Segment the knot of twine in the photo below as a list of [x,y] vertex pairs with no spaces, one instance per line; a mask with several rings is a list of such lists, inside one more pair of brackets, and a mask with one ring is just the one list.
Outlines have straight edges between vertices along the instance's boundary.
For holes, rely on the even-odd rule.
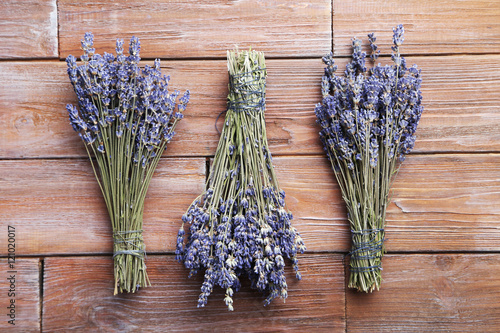
[[[237,74],[229,76],[229,83],[230,89],[229,94],[233,99],[229,99],[227,103],[227,110],[231,110],[235,112],[251,111],[256,112],[265,112],[265,98],[266,76],[265,78],[266,68],[260,68],[252,71]],[[217,122],[220,117],[225,111],[221,111],[217,117],[215,123],[215,128],[218,133],[221,134],[217,126]]]
[[236,112],[249,111],[255,111],[257,112],[265,110],[265,87],[266,83],[265,74],[265,68],[260,68],[252,71],[231,75],[229,79],[230,93],[233,92],[231,95],[235,97],[235,100],[228,100],[228,110],[232,110]]
[[138,257],[140,259],[144,259],[146,255],[145,246],[142,235],[143,230],[131,230],[129,231],[118,231],[114,232],[113,237],[113,241],[115,246],[119,248],[125,247],[125,249],[115,250],[114,252],[113,259],[117,256],[126,254]]
[[[362,272],[369,272],[377,270],[382,270],[381,261],[377,260],[375,265],[373,261],[382,257],[384,238],[384,228],[379,229],[365,229],[357,231],[355,230],[351,230],[352,238],[352,250],[348,253],[351,257],[351,272],[361,273]],[[370,263],[374,265],[358,266],[360,265],[353,266],[353,261],[355,261],[359,264],[362,260],[366,260],[367,263]],[[382,237],[377,241],[377,234],[382,233]]]

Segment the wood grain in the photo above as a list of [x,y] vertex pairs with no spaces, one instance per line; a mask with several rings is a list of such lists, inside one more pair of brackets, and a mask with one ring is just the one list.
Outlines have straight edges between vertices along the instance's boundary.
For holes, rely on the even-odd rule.
[[372,294],[361,294],[351,290],[347,291],[347,332],[364,332],[368,330],[377,332],[497,332],[500,325],[500,281],[497,277],[500,273],[500,254],[446,254],[430,255],[419,254],[415,255],[388,255],[384,258],[381,290]]
[[[2,194],[0,205],[0,220],[13,224],[19,229],[17,242],[22,245],[18,250],[18,254],[41,254],[64,253],[71,254],[112,252],[111,226],[104,202],[88,160],[14,160],[0,162],[0,186]],[[144,219],[144,236],[148,251],[166,251],[166,234],[175,235],[180,225],[181,217],[189,205],[202,190],[205,180],[205,159],[163,159],[159,164],[146,197]],[[0,254],[6,255],[7,246],[0,248]]]
[[[16,258],[12,268],[10,267],[7,258],[0,258],[1,275],[0,273],[1,283],[0,303],[2,308],[2,317],[0,321],[0,331],[5,332],[40,332],[40,275],[39,271],[40,267],[40,263],[39,259]],[[15,312],[15,318],[9,317],[10,309],[6,308],[11,305],[11,300],[14,300]],[[7,241],[4,242],[4,234],[7,235],[7,227],[2,228],[2,240],[1,244],[2,248],[7,248]],[[17,236],[19,234],[16,229],[16,246],[24,245],[18,241]],[[9,279],[14,274],[14,287],[11,286]],[[13,320],[14,325],[8,323]],[[8,296],[13,292],[15,295]]]
[[[7,112],[0,113],[0,157],[82,157],[86,155],[83,145],[70,126],[65,107],[67,103],[76,103],[76,98],[66,74],[66,65],[62,63],[10,63],[0,63],[0,107]],[[282,153],[286,152],[307,153],[320,151],[318,131],[314,118],[314,105],[319,101],[322,66],[320,60],[268,60],[267,65],[269,73],[267,96],[268,109],[267,113],[268,135],[273,152]],[[164,61],[164,73],[170,74],[172,87],[182,90],[191,89],[191,99],[183,119],[176,130],[177,134],[168,148],[167,156],[204,156],[213,155],[219,139],[219,135],[214,127],[216,119],[220,112],[225,110],[226,104],[228,78],[226,61]],[[219,130],[222,126],[223,116],[219,123]]]
[[[500,154],[452,154],[447,155],[412,155],[406,160],[394,185],[393,202],[388,209],[387,251],[500,251],[500,232],[498,228],[500,217]],[[18,251],[28,255],[90,253],[111,253],[111,231],[105,207],[88,162],[84,160],[33,160],[29,161],[0,161],[0,187],[5,194],[0,206],[2,220],[20,224],[20,241],[25,245]],[[281,187],[286,191],[288,207],[294,215],[294,224],[302,235],[309,251],[319,252],[332,251],[349,251],[350,238],[344,205],[328,161],[322,156],[294,157],[275,157],[274,161]],[[162,161],[151,185],[145,209],[145,237],[148,252],[173,252],[181,216],[204,187],[204,159],[167,159]],[[0,254],[5,254],[6,249],[0,248]]]
[[[485,56],[412,57],[407,60],[409,64],[417,63],[423,70],[424,81],[422,89],[425,109],[417,134],[416,152],[457,152],[500,151],[500,107],[497,102],[497,96],[500,89],[500,55]],[[26,63],[4,62],[0,64],[0,108],[6,112],[0,112],[0,158],[45,157],[84,157],[86,153],[79,138],[72,130],[66,115],[65,104],[77,102],[65,73],[65,63],[34,62]],[[292,154],[297,155],[323,153],[318,136],[319,127],[315,124],[314,105],[320,101],[320,82],[323,66],[319,59],[305,60],[267,60],[268,71],[266,123],[271,150],[274,155]],[[192,95],[185,119],[180,122],[177,133],[166,154],[170,156],[209,156],[214,154],[219,137],[214,127],[216,117],[225,107],[227,92],[227,70],[225,61],[168,61],[164,63],[164,72],[170,74],[173,87],[183,90],[190,88]],[[347,59],[338,59],[339,71],[345,66]],[[219,128],[223,125],[220,119]]]
[[[500,232],[498,225],[500,218],[500,156],[495,154],[464,155],[460,154],[448,155],[416,155],[407,157],[393,186],[394,194],[387,213],[386,244],[388,252],[395,251],[500,251]],[[318,157],[300,157],[274,158],[274,164],[277,169],[280,185],[285,189],[287,196],[286,201],[295,218],[295,224],[302,235],[310,251],[348,251],[350,244],[350,239],[345,209],[336,181],[326,158]]]
[[227,49],[231,49],[237,46],[242,49],[251,47],[265,52],[269,56],[279,57],[288,56],[319,56],[331,49],[331,1],[320,0],[298,3],[281,0],[258,2],[249,0],[235,1],[162,1],[158,0],[150,1],[137,0],[131,1],[118,1],[111,4],[100,1],[89,1],[83,6],[68,0],[58,1],[60,25],[59,36],[62,57],[80,52],[80,41],[86,31],[92,31],[95,35],[95,44],[98,49],[112,50],[117,37],[127,40],[133,35],[139,37],[142,45],[141,54],[142,58],[201,58],[214,57],[225,58]]
[[236,332],[250,331],[257,332],[296,331],[313,330],[317,332],[343,331],[345,327],[344,316],[344,295],[343,268],[340,256],[331,254],[325,255],[304,255],[299,258],[303,275],[301,282],[296,280],[291,269],[287,266],[288,297],[285,304],[278,299],[268,306],[264,307],[261,293],[251,290],[246,280],[242,280],[242,289],[234,295],[234,312],[228,312],[223,300],[224,294],[219,287],[215,288],[205,308],[196,308],[197,300],[203,280],[201,274],[192,279],[187,279],[188,271],[171,256],[148,256],[147,261],[148,271],[153,287],[141,289],[137,294],[113,296],[112,258],[95,257],[71,258],[46,258],[43,312],[44,330],[52,332],[65,332],[69,330],[80,332],[95,331],[118,332],[129,331],[165,332],[182,331],[211,332],[231,331]]
[[[373,0],[292,2],[283,0],[255,1],[122,0],[110,2],[95,0],[79,3],[68,0],[2,1],[0,28],[0,228],[16,226],[16,254],[20,255],[16,262],[16,329],[25,332],[85,332],[94,331],[117,332],[231,331],[240,332],[296,331],[327,332],[442,332],[497,332],[500,325],[500,126],[500,0],[397,0],[377,1]],[[262,295],[245,283],[235,297],[235,313],[227,312],[221,289],[214,290],[206,309],[195,308],[203,277],[187,278],[188,272],[172,256],[182,213],[204,187],[207,160],[213,156],[220,137],[213,126],[218,115],[225,109],[227,93],[226,50],[236,47],[265,51],[268,70],[266,124],[274,164],[295,224],[309,250],[299,258],[303,279],[298,282],[288,268],[289,298],[285,304],[277,300],[264,309]],[[341,73],[351,52],[351,37],[362,37],[367,51],[366,34],[375,31],[382,54],[390,53],[393,25],[404,24],[406,32],[402,50],[409,64],[418,63],[423,75],[424,114],[418,129],[415,151],[406,160],[393,186],[394,196],[387,215],[386,242],[382,289],[369,295],[346,290],[343,256],[351,247],[345,207],[332,171],[319,141],[313,106],[320,101],[321,57],[333,49]],[[81,141],[70,127],[64,105],[77,102],[62,61],[68,54],[81,55],[80,40],[86,31],[94,32],[97,52],[112,52],[116,38],[140,37],[143,59],[163,58],[162,67],[172,77],[171,88],[191,89],[191,102],[156,173],[147,197],[144,220],[148,270],[153,286],[132,295],[113,296],[111,229],[105,206]],[[6,311],[6,258],[0,258],[0,305]],[[7,232],[0,232],[0,256],[7,256]],[[0,331],[10,330],[3,310]],[[382,56],[379,60],[386,65],[390,57]]]
[[[416,152],[488,152],[499,151],[500,143],[500,106],[497,102],[500,89],[500,56],[477,56],[425,57],[408,57],[407,61],[408,65],[417,64],[422,70],[423,79],[422,88],[424,111],[417,133]],[[381,59],[381,63],[387,63],[388,59]]]
[[366,45],[366,35],[372,32],[376,34],[377,42],[383,53],[390,53],[390,47],[392,43],[392,28],[398,24],[403,24],[405,28],[405,40],[402,47],[403,54],[417,54],[426,55],[433,54],[496,53],[500,52],[500,3],[496,0],[466,0],[462,1],[446,0],[441,1],[423,0],[408,0],[403,2],[396,0],[381,1],[373,0],[356,0],[352,1],[333,1],[333,42],[335,55],[350,55],[352,51],[351,46],[351,37],[365,38]]
[[410,156],[405,162],[393,187],[394,192],[393,203],[388,212],[388,221],[387,246],[390,251],[449,251],[500,251],[500,230],[498,226],[500,219],[500,161],[498,155],[491,154],[466,155],[462,154]]
[[56,0],[30,0],[26,1],[4,0],[2,3],[2,12],[0,20],[0,59],[19,58],[53,58],[58,57],[58,34],[57,9]]

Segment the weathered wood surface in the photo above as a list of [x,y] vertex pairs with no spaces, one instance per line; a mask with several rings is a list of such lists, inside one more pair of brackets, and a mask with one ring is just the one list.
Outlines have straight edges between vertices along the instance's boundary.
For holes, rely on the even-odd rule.
[[381,290],[370,294],[357,293],[350,290],[346,293],[347,297],[346,304],[347,332],[498,332],[500,325],[500,278],[500,256],[484,254],[442,254],[432,255],[418,254],[416,255],[388,255],[384,258],[382,275],[383,279]]
[[0,24],[0,59],[19,58],[54,58],[58,57],[58,33],[57,10],[56,0],[30,0],[26,1],[4,0],[1,5]]
[[[66,74],[66,66],[62,63],[0,63],[0,107],[7,112],[0,112],[0,157],[70,157],[86,155],[81,141],[71,128],[65,107],[67,103],[76,103],[76,98]],[[274,152],[283,153],[295,152],[306,153],[320,150],[314,116],[314,106],[320,99],[321,60],[269,60],[267,64],[269,74],[267,96],[268,136]],[[183,91],[187,89],[191,90],[191,99],[183,119],[176,130],[177,134],[168,148],[166,155],[186,156],[213,155],[219,139],[219,135],[214,127],[217,116],[226,106],[228,77],[226,61],[164,61],[164,73],[168,73],[171,77],[170,85]],[[219,129],[223,126],[220,118]]]
[[[278,331],[345,332],[388,331],[418,332],[427,331],[496,332],[500,326],[500,204],[500,20],[500,1],[494,0],[430,1],[426,0],[346,1],[315,0],[307,3],[284,1],[127,1],[74,3],[68,0],[18,1],[3,1],[0,27],[0,227],[5,230],[8,224],[16,226],[16,254],[31,257],[17,259],[19,296],[16,329],[26,332],[151,331]],[[214,154],[219,137],[213,126],[217,115],[225,109],[228,82],[225,51],[236,46],[266,51],[268,71],[266,125],[276,170],[295,224],[305,240],[309,252],[299,258],[304,280],[297,282],[289,270],[289,297],[285,305],[278,300],[264,309],[262,296],[245,285],[235,297],[235,313],[228,313],[223,302],[223,292],[217,289],[204,310],[196,308],[202,277],[187,279],[188,272],[172,256],[182,213],[204,187],[207,159]],[[351,51],[351,37],[365,37],[375,31],[382,54],[389,54],[393,25],[404,23],[406,31],[402,52],[422,69],[425,111],[418,129],[415,153],[408,156],[393,187],[394,195],[388,213],[382,290],[368,295],[346,291],[342,254],[351,248],[344,204],[332,171],[319,141],[313,106],[320,101],[321,57],[333,49],[341,73]],[[144,221],[148,271],[154,286],[133,295],[113,296],[111,229],[105,206],[82,144],[68,123],[65,105],[76,101],[62,60],[69,54],[81,55],[80,40],[88,30],[95,34],[97,52],[112,51],[116,38],[141,37],[143,59],[163,58],[164,73],[171,75],[171,88],[191,89],[191,101],[175,136],[157,170],[146,201]],[[6,234],[0,232],[0,256],[7,256]],[[44,279],[40,282],[40,260],[45,257]],[[3,313],[0,331],[7,331],[7,319]],[[7,296],[2,290],[0,304],[5,311]],[[0,266],[5,267],[6,258],[0,258]],[[6,283],[5,268],[0,278]],[[387,55],[379,60],[388,63]]]
[[226,331],[241,332],[246,331],[261,332],[292,331],[339,332],[345,329],[344,312],[345,308],[343,270],[341,255],[323,254],[321,255],[303,255],[299,258],[303,277],[301,281],[296,280],[291,268],[287,266],[288,297],[285,304],[277,298],[267,307],[263,306],[263,296],[259,291],[251,290],[248,282],[242,278],[242,289],[234,295],[234,312],[228,312],[223,300],[224,294],[221,288],[215,286],[206,308],[196,308],[197,300],[203,280],[202,273],[195,278],[187,279],[188,271],[171,256],[147,256],[147,269],[153,286],[139,290],[136,294],[113,296],[113,266],[111,258],[93,257],[67,258],[47,258],[45,262],[45,270],[43,326],[45,332],[66,332],[70,330],[86,332],[91,331],[120,332],[126,331],[171,332],[175,331],[218,332]]
[[[104,202],[88,160],[41,160],[19,161],[0,161],[0,172],[2,195],[0,203],[1,220],[14,225],[18,230],[19,254],[42,254],[59,253],[72,254],[112,252],[111,226]],[[146,199],[144,219],[145,227],[144,235],[148,251],[164,251],[168,245],[165,241],[173,239],[180,225],[180,219],[190,203],[202,192],[205,180],[205,159],[194,159],[163,159],[159,164],[150,186]],[[0,254],[6,255],[7,246],[1,248]]]
[[[0,298],[1,309],[0,331],[5,332],[39,332],[40,330],[40,266],[40,260],[36,259],[16,258],[13,269],[9,266],[7,258],[0,258],[0,282],[1,289]],[[14,301],[15,311],[14,318],[8,316],[11,310],[6,308],[11,304],[12,298]],[[7,242],[4,242],[4,234],[7,234],[7,228],[2,228],[2,240],[1,244],[2,248],[7,248]],[[16,237],[16,245],[21,246],[24,244],[18,242]],[[9,281],[12,275],[15,275],[13,280]],[[13,288],[10,281],[14,282],[15,286]],[[14,326],[8,322],[13,320]],[[10,296],[11,292],[15,294]]]
[[[500,154],[453,155],[412,155],[406,160],[394,185],[393,202],[388,210],[387,251],[500,251],[500,230],[498,224],[500,220]],[[0,162],[0,186],[4,196],[0,204],[3,219],[19,228],[19,241],[23,244],[18,253],[33,255],[48,254],[111,253],[111,229],[104,204],[88,160],[16,160]],[[328,161],[322,156],[294,157],[274,157],[274,162],[280,183],[287,195],[287,205],[294,215],[294,224],[303,236],[309,251],[347,251],[350,245],[349,232],[344,205]],[[202,191],[205,179],[205,159],[163,159],[152,182],[145,207],[145,240],[149,252],[174,252],[176,233],[180,225],[181,217],[191,203]],[[6,254],[6,248],[0,248],[0,254]]]
[[[393,186],[393,197],[387,213],[386,245],[388,251],[500,251],[500,245],[500,156],[495,154],[449,154],[445,155],[410,155],[403,164],[399,174]],[[349,231],[344,204],[330,165],[323,157],[295,157],[279,157],[273,160],[280,182],[287,195],[286,200],[288,207],[294,215],[296,225],[303,237],[310,251],[348,251],[350,244]]]
[[[422,69],[424,78],[423,84],[424,112],[417,135],[416,152],[455,152],[500,151],[500,107],[498,103],[498,93],[500,89],[500,55],[484,56],[412,57],[407,60],[409,64],[417,63]],[[69,124],[65,104],[77,102],[67,77],[65,64],[57,62],[1,62],[0,67],[0,109],[0,158],[40,157],[81,157],[86,156],[82,143]],[[315,124],[314,105],[320,101],[320,83],[323,67],[320,60],[271,60],[267,61],[268,73],[266,123],[272,154],[319,154],[323,152],[318,136],[319,127]],[[181,90],[190,89],[192,93],[185,118],[180,123],[173,141],[167,151],[166,156],[213,156],[219,137],[214,128],[216,116],[225,109],[228,77],[225,61],[165,61],[164,72],[170,74],[172,86]],[[338,59],[339,71],[345,66],[347,59]]]
[[500,52],[500,2],[496,0],[465,0],[461,1],[447,0],[434,1],[430,0],[407,0],[403,1],[395,0],[382,1],[372,0],[354,0],[350,1],[333,1],[333,42],[335,55],[351,55],[351,37],[366,38],[368,33],[374,32],[377,37],[377,43],[381,48],[383,52],[389,52],[392,44],[392,28],[398,24],[403,24],[406,32],[402,49],[404,54],[461,54],[496,53]]
[[227,49],[231,49],[237,46],[242,49],[250,47],[266,52],[269,56],[280,57],[301,56],[320,56],[331,48],[331,2],[327,0],[317,0],[299,3],[282,0],[257,2],[252,0],[234,1],[140,1],[118,1],[111,4],[100,1],[87,1],[84,6],[69,0],[58,1],[60,26],[59,37],[62,58],[79,52],[79,42],[85,32],[90,31],[95,34],[95,44],[98,49],[112,50],[116,38],[130,39],[132,35],[140,36],[142,47],[141,54],[143,58],[202,58],[212,57],[225,58]]

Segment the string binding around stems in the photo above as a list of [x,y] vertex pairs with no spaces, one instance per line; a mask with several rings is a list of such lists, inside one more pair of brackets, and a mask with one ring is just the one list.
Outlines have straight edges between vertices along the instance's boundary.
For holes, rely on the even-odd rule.
[[[380,240],[376,241],[376,237],[378,233],[383,233],[385,228],[380,228],[378,229],[364,229],[357,231],[351,229],[352,237],[352,245],[353,249],[347,254],[351,256],[351,263],[354,261],[355,260],[369,260],[378,259],[382,258],[383,242],[384,244],[385,237],[383,236]],[[367,266],[353,267],[352,264],[350,268],[352,272],[360,273],[365,272],[370,272],[378,270],[382,270],[381,261],[375,265]],[[363,236],[371,236],[369,241],[358,241],[356,235]]]
[[[143,259],[146,257],[145,246],[142,235],[143,230],[131,230],[129,231],[118,231],[114,232],[113,236],[113,240],[114,244],[126,244],[126,246],[134,247],[137,249],[128,249],[115,251],[113,257],[114,258],[119,255],[127,254],[138,257],[139,259]],[[136,234],[132,236],[126,237],[124,236],[131,234]]]
[[[250,111],[258,112],[265,111],[265,92],[266,82],[265,77],[266,67],[253,70],[232,75],[231,74],[229,79],[230,91],[238,92],[240,97],[237,101],[229,100],[228,103],[227,110],[231,110],[235,112]],[[217,127],[217,123],[220,117],[225,111],[220,112],[215,121],[215,128],[220,135],[221,133]],[[258,103],[254,104],[249,104],[248,101],[253,99],[258,99]],[[262,72],[258,77],[254,77],[252,74],[258,72]],[[246,80],[242,80],[242,78],[249,78]]]
[[[260,68],[250,71],[232,75],[230,75],[229,83],[230,87],[230,90],[238,94],[238,100],[228,100],[228,110],[233,110],[234,112],[251,111],[259,112],[265,110],[265,88],[266,84],[265,75],[265,68]],[[248,100],[258,100],[258,102],[254,104],[249,104]],[[253,73],[257,72],[263,73],[254,77]]]

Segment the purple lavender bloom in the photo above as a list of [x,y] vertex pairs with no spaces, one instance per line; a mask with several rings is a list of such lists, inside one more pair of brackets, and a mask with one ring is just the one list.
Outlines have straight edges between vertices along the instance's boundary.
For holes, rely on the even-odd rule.
[[354,75],[358,73],[362,73],[366,72],[366,68],[365,63],[366,53],[361,51],[361,40],[354,38],[352,41],[353,50],[351,63]]
[[84,52],[84,55],[82,55],[81,60],[85,62],[89,61],[90,57],[92,57],[93,56],[95,52],[95,48],[93,46],[93,41],[94,37],[92,33],[88,32],[84,34],[84,39],[81,40],[81,46]]
[[393,41],[394,45],[398,47],[401,46],[404,40],[404,28],[401,24],[394,28],[393,29]]
[[[361,40],[353,39],[353,52],[351,62],[346,66],[345,75],[349,80],[336,75],[333,55],[329,54],[323,58],[325,65],[325,73],[322,79],[322,87],[323,101],[315,107],[315,111],[318,123],[322,128],[320,135],[329,156],[345,162],[349,169],[353,170],[355,165],[363,160],[362,156],[363,152],[369,152],[368,160],[372,168],[378,164],[378,150],[383,149],[384,144],[390,144],[392,148],[397,147],[399,157],[409,153],[414,145],[414,134],[422,112],[420,87],[421,81],[420,72],[416,66],[406,69],[406,61],[399,53],[399,47],[404,41],[404,27],[400,25],[394,28],[393,43],[394,41],[393,54],[394,66],[376,66],[367,73],[365,63],[366,54],[361,51]],[[378,49],[375,44],[376,38],[373,33],[368,35],[373,60],[379,55],[373,53]],[[389,134],[394,134],[392,138],[386,138]],[[369,149],[364,149],[367,144]],[[370,133],[366,132],[369,127]]]
[[380,50],[378,50],[378,46],[375,44],[376,40],[374,33],[369,33],[368,36],[371,51],[370,58],[374,61],[377,59],[380,53]]
[[[84,54],[81,58],[84,63],[78,66],[76,62],[76,58],[71,55],[67,57],[68,75],[76,93],[80,111],[70,105],[68,111],[73,129],[81,134],[82,140],[89,144],[100,138],[103,128],[112,127],[111,132],[119,138],[123,137],[126,131],[133,131],[131,136],[136,138],[135,150],[147,150],[148,154],[136,159],[136,163],[141,163],[145,166],[149,165],[150,161],[158,156],[158,149],[164,149],[164,145],[169,142],[175,133],[173,129],[177,121],[183,118],[182,114],[189,100],[189,90],[184,94],[177,105],[176,100],[179,92],[169,93],[168,88],[169,77],[161,75],[159,60],[155,61],[154,69],[147,66],[141,71],[138,65],[140,60],[140,42],[138,38],[132,37],[129,46],[129,57],[123,54],[123,40],[117,39],[116,44],[116,56],[105,52],[103,56],[95,53],[93,41],[95,37],[90,33],[86,33],[81,41]],[[100,152],[105,153],[104,145],[98,145],[94,148]],[[136,156],[136,151],[131,151],[129,156]],[[95,134],[90,135],[87,130]]]
[[[271,155],[268,150],[266,140],[251,138],[251,131],[245,132],[250,126],[259,128],[264,121],[259,120],[262,113],[247,117],[259,123],[237,122],[243,126],[236,125],[238,114],[228,111],[216,156],[213,163],[210,174],[204,191],[189,207],[182,220],[189,228],[189,233],[184,237],[178,238],[176,252],[177,258],[191,271],[205,271],[204,280],[198,300],[198,307],[204,307],[214,287],[218,286],[226,291],[224,301],[229,310],[233,310],[233,295],[240,287],[240,278],[249,277],[251,286],[266,294],[266,304],[276,297],[287,298],[287,286],[284,272],[285,258],[289,258],[292,262],[295,270],[298,270],[297,254],[304,252],[305,246],[298,232],[291,225],[292,214],[285,209],[285,192],[279,189],[276,181],[268,170],[272,170]],[[199,237],[208,238],[206,250],[200,251]],[[325,70],[333,73],[336,67],[331,59],[331,66]],[[188,93],[180,98],[180,103],[189,97]],[[259,156],[258,162],[250,162],[253,158]],[[239,117],[247,113],[240,111]],[[265,133],[263,128],[257,133]],[[243,135],[237,133],[242,129]],[[247,156],[254,153],[253,157]],[[240,127],[235,131],[236,126]]]
[[[400,25],[393,29],[392,65],[377,65],[366,72],[365,61],[366,54],[361,51],[361,40],[353,39],[353,47],[352,60],[346,66],[344,77],[335,74],[333,56],[329,54],[323,58],[326,68],[321,82],[322,102],[316,105],[315,110],[317,122],[321,128],[320,137],[327,155],[330,160],[347,206],[349,220],[353,229],[359,229],[359,225],[369,225],[367,230],[353,230],[353,252],[351,252],[351,275],[349,285],[363,291],[370,291],[379,287],[380,281],[380,273],[359,278],[365,268],[369,272],[379,272],[381,268],[382,246],[385,221],[385,211],[388,204],[390,182],[400,164],[414,147],[416,138],[415,134],[423,111],[421,90],[421,73],[416,65],[408,68],[405,59],[399,52],[404,40],[404,27]],[[377,59],[379,52],[374,34],[368,34],[372,61]],[[367,268],[359,260],[363,258],[370,261]],[[279,276],[273,276],[273,281],[279,282]],[[281,219],[274,223],[281,223]]]

